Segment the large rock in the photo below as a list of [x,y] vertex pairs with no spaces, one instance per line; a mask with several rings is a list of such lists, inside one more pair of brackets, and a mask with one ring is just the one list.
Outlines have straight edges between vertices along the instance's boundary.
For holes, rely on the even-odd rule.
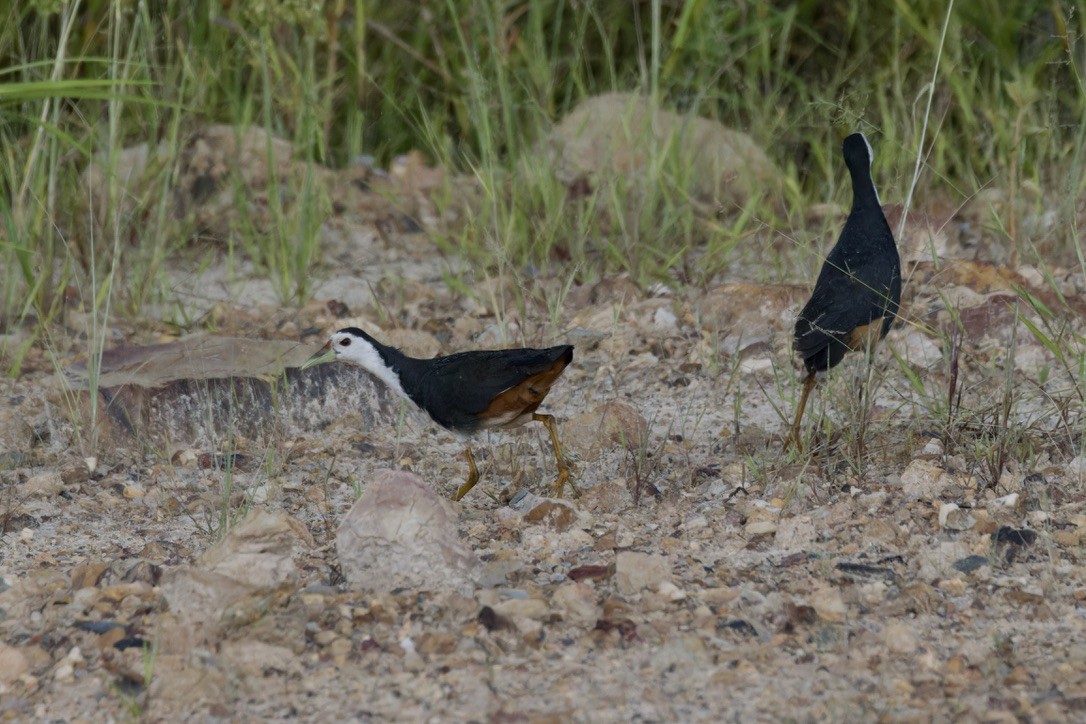
[[399,588],[418,590],[449,590],[471,594],[479,568],[479,562],[470,549],[459,540],[454,505],[434,492],[420,477],[404,471],[379,471],[338,528],[336,547],[343,575],[353,585],[361,589],[387,591]]
[[603,184],[610,178],[641,179],[657,184],[662,176],[651,171],[658,165],[657,154],[668,154],[687,176],[689,190],[701,201],[741,205],[766,192],[773,192],[780,187],[780,172],[749,135],[725,127],[716,121],[653,107],[648,98],[636,94],[612,93],[586,99],[576,106],[553,130],[549,143],[557,159],[557,174],[569,186],[585,178],[594,185]]
[[217,544],[204,553],[197,561],[197,566],[210,572],[220,574],[243,584],[259,588],[275,588],[285,584],[294,585],[298,580],[298,571],[293,561],[293,555],[313,546],[314,540],[303,524],[285,513],[255,509]]
[[171,642],[166,651],[179,653],[192,646],[211,641],[228,632],[264,618],[275,603],[298,586],[300,575],[293,558],[315,544],[304,525],[285,513],[255,509],[218,543],[202,555],[193,566],[184,566],[166,570],[160,588],[173,615],[168,623],[162,626],[162,640]]

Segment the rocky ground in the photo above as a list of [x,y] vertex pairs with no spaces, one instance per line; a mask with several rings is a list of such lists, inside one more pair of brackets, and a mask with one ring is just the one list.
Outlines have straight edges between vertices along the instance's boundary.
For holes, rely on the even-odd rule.
[[[793,285],[729,280],[704,288],[639,289],[621,276],[576,288],[548,309],[564,279],[482,278],[470,293],[453,292],[441,281],[447,268],[423,233],[382,232],[340,219],[326,230],[335,268],[302,310],[277,309],[259,278],[217,285],[222,268],[178,277],[177,286],[215,319],[216,341],[178,341],[173,327],[153,322],[117,324],[98,397],[77,390],[88,315],[73,308],[50,348],[30,350],[21,377],[0,382],[0,715],[14,720],[221,719],[545,721],[790,720],[1078,720],[1086,709],[1086,457],[1080,457],[1082,381],[1037,334],[1044,316],[1023,302],[1027,290],[1082,334],[1082,274],[993,266],[967,219],[938,224],[938,262],[912,254],[903,317],[867,369],[858,354],[821,386],[808,420],[808,453],[784,453],[781,442],[799,385],[788,333],[810,282],[798,274]],[[448,500],[466,474],[462,441],[438,429],[354,369],[295,370],[331,329],[354,323],[418,355],[506,344],[574,343],[576,357],[543,405],[557,417],[581,497],[548,498],[555,469],[547,434],[537,425],[475,441],[484,479],[460,504]],[[858,405],[855,389],[866,378],[872,404]],[[960,407],[946,408],[947,389],[962,390]],[[265,341],[249,347],[221,341],[233,336]],[[995,416],[1012,390],[1010,416]],[[929,228],[920,214],[909,239]]]

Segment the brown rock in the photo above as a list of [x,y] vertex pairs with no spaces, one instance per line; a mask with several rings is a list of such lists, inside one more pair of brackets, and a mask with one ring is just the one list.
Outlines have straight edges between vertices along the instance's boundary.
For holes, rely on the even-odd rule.
[[35,496],[44,497],[52,497],[64,490],[65,486],[60,473],[56,471],[49,471],[34,475],[27,479],[20,487],[20,491],[21,495],[31,497]]
[[541,598],[509,598],[495,605],[493,609],[498,615],[512,619],[523,618],[535,620],[541,620],[547,617],[550,612],[549,605]]
[[531,523],[543,523],[550,526],[559,531],[568,530],[576,520],[576,513],[572,506],[564,502],[553,500],[542,500],[524,515],[524,521]]
[[96,562],[83,565],[76,568],[72,571],[71,578],[71,587],[74,592],[83,588],[92,588],[96,586],[110,566],[107,562]]
[[620,480],[612,480],[600,483],[584,491],[583,496],[578,500],[578,504],[587,510],[593,512],[614,513],[629,507],[633,504],[632,496],[625,482]]

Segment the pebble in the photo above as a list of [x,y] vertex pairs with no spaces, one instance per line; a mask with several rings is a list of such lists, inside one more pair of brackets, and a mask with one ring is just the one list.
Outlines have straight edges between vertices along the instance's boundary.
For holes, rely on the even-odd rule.
[[645,589],[658,589],[664,582],[671,582],[671,568],[667,557],[635,551],[620,551],[616,557],[615,580],[619,591],[624,594],[635,594]]
[[816,590],[810,595],[810,604],[819,618],[832,623],[842,622],[847,611],[847,607],[839,591],[835,588],[824,587]]
[[638,451],[648,440],[648,426],[643,416],[629,404],[617,401],[611,401],[568,419],[561,427],[561,437],[564,445],[583,461],[596,461],[605,452],[620,446],[632,451]]
[[572,506],[562,501],[543,499],[524,515],[524,520],[529,523],[542,523],[559,531],[568,530],[576,520],[576,512]]
[[554,593],[553,602],[561,612],[564,619],[572,624],[580,626],[593,626],[600,616],[600,608],[597,602],[597,595],[595,590],[587,584],[579,582],[572,582],[561,586]]
[[976,523],[975,517],[965,510],[962,510],[956,503],[944,503],[940,506],[938,518],[940,527],[949,530],[964,531],[972,528]]
[[0,643],[0,683],[10,684],[16,681],[25,674],[29,673],[30,667],[28,659],[20,649]]
[[59,471],[50,471],[31,476],[20,488],[21,495],[29,496],[50,497],[57,495],[66,488]]
[[901,474],[900,481],[903,493],[911,499],[928,500],[937,500],[944,497],[949,497],[954,490],[960,487],[955,478],[933,462],[919,458],[911,461]]
[[542,620],[549,616],[550,610],[545,600],[538,598],[511,598],[500,602],[493,606],[494,611],[500,615],[510,618],[523,618],[535,620]]

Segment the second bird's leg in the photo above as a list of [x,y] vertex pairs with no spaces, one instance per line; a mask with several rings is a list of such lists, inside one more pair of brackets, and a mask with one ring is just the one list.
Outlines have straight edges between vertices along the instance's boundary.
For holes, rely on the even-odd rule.
[[454,501],[459,501],[474,487],[479,480],[480,476],[475,463],[471,447],[469,445],[464,452],[464,456],[468,463],[469,467],[469,474],[466,482],[462,484],[453,498]]
[[802,419],[809,396],[815,385],[816,381],[816,377],[814,372],[809,372],[804,381],[804,386],[798,406],[794,422],[789,436],[785,443],[784,447],[785,451],[794,446],[798,452],[802,452],[802,443],[800,435],[800,427]]
[[579,496],[580,492],[573,483],[570,471],[562,453],[557,431],[555,418],[551,415],[532,413],[532,419],[543,423],[551,438],[556,463],[558,470],[558,475],[553,484],[555,497],[561,497],[566,483],[570,486],[575,496]]

